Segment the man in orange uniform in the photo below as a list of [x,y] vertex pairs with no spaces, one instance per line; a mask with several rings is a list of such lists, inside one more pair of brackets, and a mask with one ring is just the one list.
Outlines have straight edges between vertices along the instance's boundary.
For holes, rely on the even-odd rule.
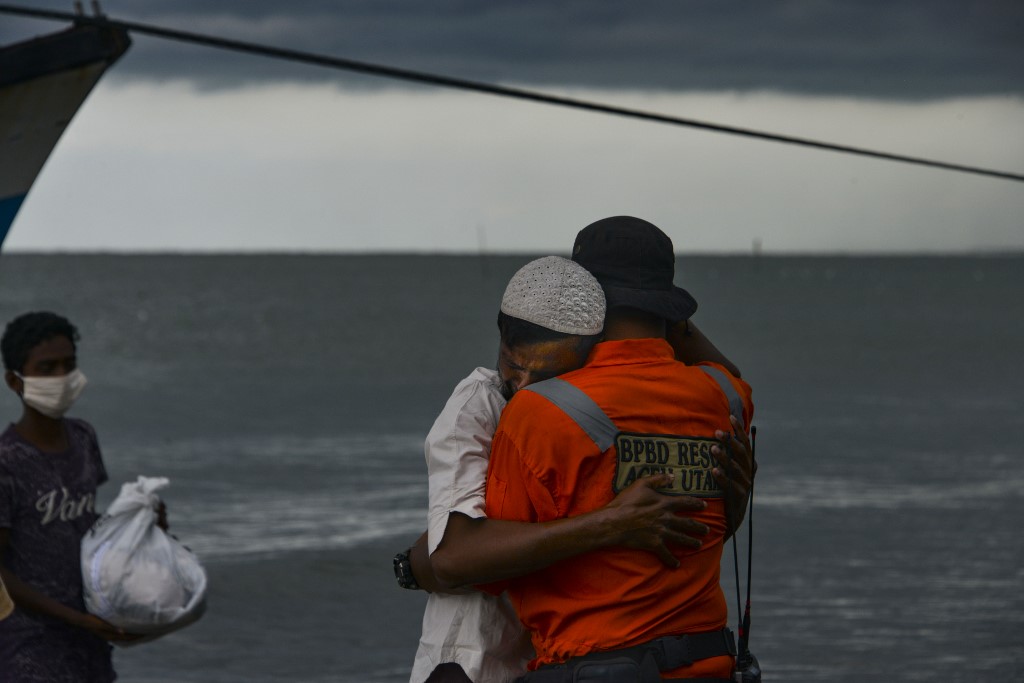
[[681,566],[669,570],[651,554],[624,548],[609,548],[566,560],[532,574],[488,587],[507,589],[520,619],[532,633],[537,654],[524,681],[542,683],[573,681],[574,667],[580,680],[645,682],[662,678],[730,681],[736,647],[726,626],[727,606],[719,582],[720,558],[729,523],[723,493],[711,473],[715,463],[709,452],[716,430],[733,431],[732,414],[745,431],[752,415],[749,386],[714,363],[689,366],[676,361],[665,336],[668,325],[688,319],[697,308],[691,295],[673,285],[675,259],[670,238],[649,222],[625,216],[600,220],[578,233],[572,256],[601,282],[608,304],[604,341],[595,346],[583,368],[518,392],[503,413],[493,440],[486,499],[486,515],[500,519],[539,522],[578,515],[601,507],[638,477],[661,471],[674,475],[666,493],[701,496],[707,506],[692,516],[710,529],[699,548],[675,548]]

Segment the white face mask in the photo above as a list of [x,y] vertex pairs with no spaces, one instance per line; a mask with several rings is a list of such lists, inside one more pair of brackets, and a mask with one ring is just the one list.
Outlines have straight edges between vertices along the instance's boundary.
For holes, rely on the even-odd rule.
[[66,375],[54,377],[39,377],[31,376],[25,377],[15,373],[23,382],[22,400],[29,406],[49,417],[56,419],[62,417],[73,404],[87,384],[87,378],[80,370],[76,369]]

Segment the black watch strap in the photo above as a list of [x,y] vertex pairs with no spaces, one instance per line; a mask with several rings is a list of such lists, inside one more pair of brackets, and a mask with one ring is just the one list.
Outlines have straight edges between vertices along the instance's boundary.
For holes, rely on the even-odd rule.
[[395,575],[399,586],[404,589],[417,590],[421,589],[413,573],[410,558],[411,548],[395,555],[393,562]]

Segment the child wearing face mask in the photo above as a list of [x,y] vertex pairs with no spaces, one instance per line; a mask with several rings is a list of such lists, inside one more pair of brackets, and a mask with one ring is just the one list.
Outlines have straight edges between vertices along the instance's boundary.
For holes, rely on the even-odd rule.
[[115,679],[109,641],[128,640],[132,637],[84,610],[80,564],[81,539],[98,516],[95,509],[96,488],[108,479],[94,429],[85,421],[63,417],[85,387],[86,378],[77,367],[76,346],[78,331],[67,319],[50,312],[31,312],[13,319],[0,340],[6,384],[23,402],[22,416],[0,435],[0,575],[14,604],[14,611],[0,623],[0,679],[12,683],[106,683]]

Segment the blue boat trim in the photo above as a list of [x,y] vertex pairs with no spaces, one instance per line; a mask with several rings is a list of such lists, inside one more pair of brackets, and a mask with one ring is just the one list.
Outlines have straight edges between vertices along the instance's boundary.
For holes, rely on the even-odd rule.
[[21,195],[0,199],[0,244],[3,243],[11,225],[26,195]]

